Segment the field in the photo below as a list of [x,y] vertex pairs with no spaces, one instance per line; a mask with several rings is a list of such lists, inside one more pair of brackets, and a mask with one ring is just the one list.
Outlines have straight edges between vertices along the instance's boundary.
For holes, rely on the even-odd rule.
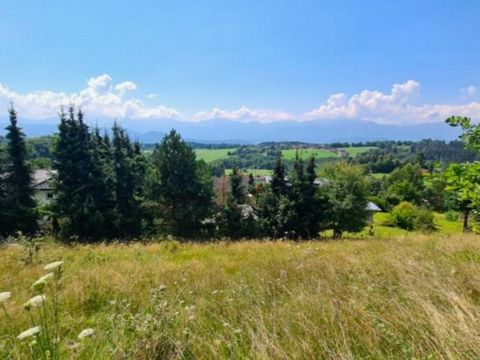
[[[292,359],[387,359],[476,359],[480,357],[480,243],[475,235],[426,235],[402,233],[398,236],[354,240],[307,242],[303,243],[254,241],[232,243],[182,244],[172,241],[148,244],[63,246],[51,243],[43,245],[34,263],[26,266],[21,260],[26,251],[18,245],[10,245],[0,249],[0,291],[12,291],[12,299],[5,304],[15,326],[0,314],[0,358],[5,358],[18,331],[28,328],[29,313],[20,306],[32,295],[31,284],[45,272],[41,269],[48,262],[60,259],[65,261],[59,299],[62,306],[60,325],[63,345],[75,343],[76,336],[85,326],[94,329],[96,333],[75,348],[64,345],[62,358],[74,358],[72,351],[81,359],[144,359],[167,358],[211,359],[215,358]],[[17,353],[14,358],[26,358]]]
[[235,151],[235,148],[223,148],[219,149],[195,149],[196,155],[198,160],[203,160],[208,163],[211,162],[218,160],[225,159],[228,157],[228,153],[231,152]]
[[376,147],[371,147],[366,146],[362,147],[352,147],[340,148],[345,151],[349,154],[349,155],[353,157],[358,156],[356,155],[378,148]]

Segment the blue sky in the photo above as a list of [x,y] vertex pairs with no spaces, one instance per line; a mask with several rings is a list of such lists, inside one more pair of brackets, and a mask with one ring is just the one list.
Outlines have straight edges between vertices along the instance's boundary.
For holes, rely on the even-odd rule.
[[[289,1],[285,0],[199,1],[61,1],[3,0],[0,7],[0,107],[10,99],[30,118],[48,117],[60,103],[73,102],[83,106],[94,116],[148,118],[178,117],[185,120],[223,117],[235,120],[270,121],[292,119],[360,118],[380,122],[412,122],[437,121],[450,112],[462,113],[474,117],[480,117],[479,91],[480,87],[480,0],[395,1]],[[400,84],[395,93],[393,84]]]

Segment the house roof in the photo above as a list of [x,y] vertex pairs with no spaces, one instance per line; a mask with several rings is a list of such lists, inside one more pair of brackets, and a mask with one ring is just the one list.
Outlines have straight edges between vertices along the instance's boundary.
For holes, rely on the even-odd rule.
[[377,212],[381,212],[382,210],[381,208],[374,203],[370,201],[367,204],[366,210],[369,211]]
[[53,188],[51,182],[52,177],[56,174],[56,170],[40,169],[38,170],[33,171],[32,178],[32,184],[35,189],[40,190],[49,190]]

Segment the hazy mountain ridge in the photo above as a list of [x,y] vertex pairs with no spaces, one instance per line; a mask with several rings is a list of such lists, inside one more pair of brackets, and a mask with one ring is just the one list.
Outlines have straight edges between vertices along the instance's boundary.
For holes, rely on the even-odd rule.
[[[426,138],[445,140],[455,140],[459,134],[459,130],[448,126],[444,122],[428,123],[402,126],[398,125],[384,125],[366,121],[356,120],[328,120],[304,122],[288,121],[266,123],[250,122],[240,122],[228,120],[219,119],[199,122],[185,122],[174,120],[144,121],[124,120],[119,123],[127,129],[131,137],[143,143],[154,143],[160,141],[168,130],[174,128],[187,140],[200,143],[233,143],[240,144],[257,143],[271,141],[295,141],[315,143],[350,142],[381,140],[420,140]],[[52,134],[57,132],[57,122],[52,119],[43,121],[23,120],[20,117],[19,121],[27,136],[39,136]],[[98,125],[101,129],[110,127],[111,122],[90,121],[91,125]],[[4,129],[7,124],[7,119],[0,119],[0,135],[6,133]]]

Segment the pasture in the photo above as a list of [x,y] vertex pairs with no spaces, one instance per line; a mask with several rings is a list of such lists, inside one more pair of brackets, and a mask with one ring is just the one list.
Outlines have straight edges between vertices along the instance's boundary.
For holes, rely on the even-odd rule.
[[222,148],[218,149],[195,149],[196,156],[198,160],[203,160],[208,163],[211,162],[228,158],[228,153],[231,152],[235,151],[235,148]]

